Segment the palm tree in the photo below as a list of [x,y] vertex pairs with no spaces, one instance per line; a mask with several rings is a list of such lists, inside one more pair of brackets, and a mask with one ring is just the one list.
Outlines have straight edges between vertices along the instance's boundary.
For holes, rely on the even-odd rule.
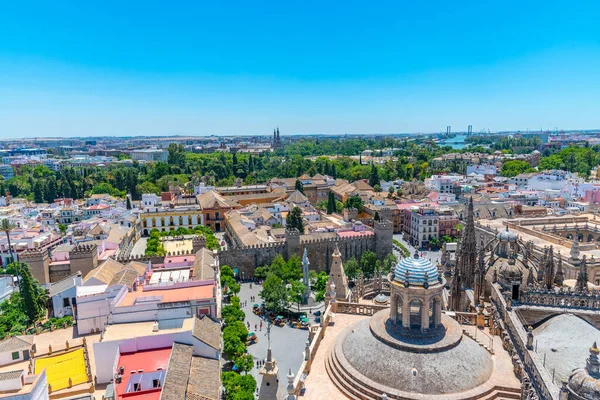
[[10,257],[11,259],[11,263],[15,263],[15,259],[13,255],[12,250],[10,238],[10,232],[16,228],[16,225],[13,223],[7,218],[0,220],[0,231],[5,232],[7,239]]

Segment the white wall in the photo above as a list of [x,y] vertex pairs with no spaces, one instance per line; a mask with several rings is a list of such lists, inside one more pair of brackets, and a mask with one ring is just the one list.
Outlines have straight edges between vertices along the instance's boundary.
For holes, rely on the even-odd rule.
[[3,353],[0,353],[0,366],[3,366],[19,362],[24,360],[23,353],[24,350],[20,350],[18,352],[19,354],[19,358],[15,360],[12,359],[12,351],[8,351]]

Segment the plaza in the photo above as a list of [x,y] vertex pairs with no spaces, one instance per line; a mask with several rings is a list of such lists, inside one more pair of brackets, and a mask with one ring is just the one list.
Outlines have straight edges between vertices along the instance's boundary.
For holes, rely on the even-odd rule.
[[[271,345],[273,356],[276,360],[279,368],[279,392],[284,394],[286,382],[285,376],[290,368],[296,374],[303,361],[303,354],[309,331],[293,328],[286,324],[282,327],[276,326],[272,326],[271,331]],[[263,301],[259,298],[259,293],[262,288],[261,286],[253,283],[250,289],[250,283],[242,283],[239,295],[242,305],[242,309],[246,315],[245,323],[250,322],[250,327],[249,331],[255,331],[258,338],[258,342],[249,346],[248,351],[255,361],[253,369],[249,372],[260,383],[261,379],[259,372],[260,368],[257,368],[256,361],[265,359],[267,355],[268,342],[266,334],[266,330],[268,322],[253,313],[252,308],[255,303],[259,304]],[[314,316],[310,315],[311,323],[314,323]],[[253,303],[250,299],[254,295],[256,299]],[[261,320],[263,324],[261,331],[260,327]],[[255,325],[259,328],[255,330]]]

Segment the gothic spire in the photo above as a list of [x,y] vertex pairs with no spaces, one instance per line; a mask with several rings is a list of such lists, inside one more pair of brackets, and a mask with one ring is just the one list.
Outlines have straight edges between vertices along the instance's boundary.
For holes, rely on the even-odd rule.
[[544,285],[547,289],[551,289],[553,285],[554,281],[555,268],[554,261],[553,250],[553,246],[551,245],[548,250],[548,254],[546,262],[544,266]]
[[579,272],[576,283],[576,288],[582,291],[586,289],[587,289],[587,283],[588,279],[587,274],[587,265],[586,256],[584,255],[581,261]]
[[485,261],[484,257],[485,253],[483,249],[480,249],[478,257],[478,264],[477,268],[475,272],[474,287],[474,296],[476,300],[481,298],[484,296],[485,288],[485,277],[486,273],[485,266]]
[[554,282],[557,286],[562,286],[564,281],[564,274],[562,268],[562,257],[560,252],[559,250],[556,272]]
[[459,247],[457,257],[457,264],[459,268],[463,285],[466,287],[473,287],[477,255],[475,229],[474,224],[473,201],[472,196],[469,200],[467,212],[466,224],[464,228]]
[[535,283],[533,273],[533,266],[530,266],[528,275],[527,280],[527,287],[529,288],[533,288]]

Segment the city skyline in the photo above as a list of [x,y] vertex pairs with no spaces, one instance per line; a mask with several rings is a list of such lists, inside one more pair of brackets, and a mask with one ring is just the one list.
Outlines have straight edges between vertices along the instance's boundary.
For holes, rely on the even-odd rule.
[[484,3],[462,7],[435,1],[425,6],[384,3],[375,8],[363,8],[357,3],[296,7],[271,2],[258,9],[239,3],[226,7],[186,3],[175,9],[163,9],[156,3],[129,3],[123,6],[108,2],[102,10],[79,4],[77,8],[46,2],[29,11],[19,4],[6,5],[0,19],[0,34],[7,39],[0,44],[0,128],[0,138],[64,136],[196,136],[267,135],[277,123],[285,134],[379,134],[444,132],[447,125],[460,132],[473,124],[473,132],[492,131],[593,129],[600,126],[595,106],[600,99],[600,79],[594,70],[600,59],[600,47],[595,39],[595,18],[600,6],[590,1],[572,9],[556,2],[507,3],[501,8]]

